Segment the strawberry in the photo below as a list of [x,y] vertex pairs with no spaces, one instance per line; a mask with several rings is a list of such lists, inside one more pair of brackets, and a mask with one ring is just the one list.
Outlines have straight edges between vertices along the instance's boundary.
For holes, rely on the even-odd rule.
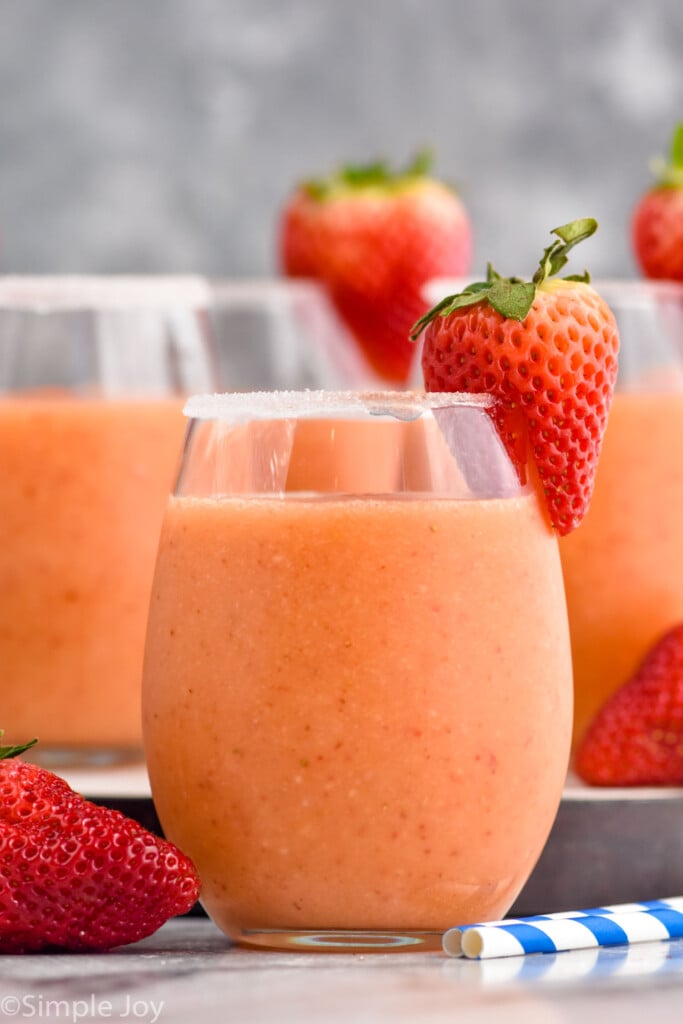
[[594,785],[623,786],[648,785],[683,785],[683,623],[671,629],[649,651],[635,675],[610,697],[589,727],[576,752],[575,771],[585,781]]
[[199,884],[192,862],[171,844],[156,837],[119,812],[86,801],[52,772],[21,760],[10,760],[33,744],[0,748],[0,954],[44,950],[102,950],[139,940],[155,931],[171,916],[187,912],[198,898]]
[[[552,524],[564,536],[577,526],[588,509],[594,476],[617,372],[618,331],[611,309],[589,284],[588,274],[549,281],[566,263],[570,249],[598,229],[595,221],[587,218],[552,230],[559,237],[546,249],[532,281],[500,277],[489,264],[487,280],[469,285],[459,294],[446,297],[415,325],[411,336],[416,339],[425,327],[422,366],[427,391],[487,392],[499,399],[491,413],[506,447],[524,482],[528,441],[543,487]],[[523,417],[527,430],[520,429]]]
[[429,159],[422,154],[407,170],[394,174],[382,162],[365,167],[346,167],[326,179],[307,182],[299,187],[286,205],[281,219],[281,264],[287,276],[313,278],[325,284],[337,310],[377,374],[388,381],[404,384],[409,378],[415,351],[408,338],[409,328],[426,309],[422,288],[430,278],[462,274],[469,270],[472,245],[470,222],[463,204],[453,190],[429,175]]
[[654,161],[653,167],[658,183],[642,196],[636,206],[632,222],[632,243],[636,258],[645,276],[649,278],[674,280],[683,282],[683,121],[674,130],[669,160]]

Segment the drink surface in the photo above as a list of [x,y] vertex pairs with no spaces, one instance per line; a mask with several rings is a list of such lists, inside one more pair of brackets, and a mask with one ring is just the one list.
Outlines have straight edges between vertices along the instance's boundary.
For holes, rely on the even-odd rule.
[[577,741],[606,698],[627,680],[662,633],[683,619],[683,403],[683,392],[616,393],[604,440],[590,509],[580,528],[560,541],[570,623],[575,681],[575,737]]
[[536,861],[556,813],[565,776],[571,729],[571,671],[565,601],[557,545],[535,497],[465,501],[418,497],[341,497],[172,498],[167,509],[151,604],[143,693],[145,745],[155,802],[166,833],[194,859],[203,881],[203,904],[229,935],[251,928],[444,928],[453,923],[500,916],[509,908]]
[[160,526],[184,432],[180,400],[112,400],[37,393],[0,400],[0,535],[0,661],[2,665],[2,722],[7,740],[37,735],[43,747],[141,745],[139,702],[146,617]]

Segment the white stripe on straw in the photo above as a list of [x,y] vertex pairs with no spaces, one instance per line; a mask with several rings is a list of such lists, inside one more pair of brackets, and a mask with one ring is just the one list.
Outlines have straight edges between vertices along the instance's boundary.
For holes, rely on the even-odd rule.
[[[543,955],[502,957],[474,960],[448,958],[445,964],[446,976],[453,970],[456,979],[475,979],[488,986],[505,985],[516,982],[548,985],[592,977],[625,977],[680,972],[683,958],[683,949],[671,952],[667,943],[658,942],[650,944],[636,944],[619,947],[595,947]],[[642,952],[647,945],[647,953]],[[461,972],[464,967],[466,975]]]
[[638,904],[617,905],[613,907],[595,908],[594,912],[583,911],[525,918],[473,925],[449,929],[443,936],[443,949],[448,955],[480,959],[492,957],[516,956],[539,952],[545,953],[604,946],[628,945],[633,943],[683,937],[683,898],[674,898],[669,900]]

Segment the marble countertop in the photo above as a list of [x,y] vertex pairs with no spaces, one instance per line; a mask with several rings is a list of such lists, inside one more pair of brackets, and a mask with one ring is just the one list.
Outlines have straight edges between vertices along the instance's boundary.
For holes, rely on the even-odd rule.
[[683,1021],[683,941],[645,943],[631,947],[483,961],[464,961],[439,954],[289,954],[248,951],[231,945],[207,919],[186,918],[173,920],[145,941],[104,954],[0,956],[0,1021],[141,1022],[148,1024],[200,1021],[204,1024],[374,1024],[446,1024],[583,1024],[604,1023],[606,1015],[622,1024],[639,1024],[645,1017],[663,1024]]

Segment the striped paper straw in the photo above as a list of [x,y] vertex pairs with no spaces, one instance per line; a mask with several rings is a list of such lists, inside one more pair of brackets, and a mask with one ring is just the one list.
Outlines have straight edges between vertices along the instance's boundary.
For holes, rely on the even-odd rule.
[[680,975],[683,965],[683,943],[653,942],[614,947],[599,947],[532,956],[502,957],[476,960],[447,957],[444,963],[444,976],[460,984],[465,979],[469,985],[477,982],[487,987],[504,986],[514,983],[530,983],[549,987],[575,980],[648,976],[672,973]]
[[532,924],[539,921],[573,919],[598,916],[612,916],[616,914],[621,914],[670,909],[683,911],[683,897],[673,897],[669,898],[650,901],[601,906],[575,911],[556,912],[546,915],[537,915],[520,918],[507,918],[502,920],[473,923],[455,927],[447,931],[444,936],[444,947],[449,954],[455,956],[463,955],[460,946],[462,933],[468,929],[497,926],[508,926],[514,924]]
[[624,904],[579,911],[537,916],[471,925],[449,929],[443,936],[443,950],[450,955],[478,959],[494,957],[517,956],[538,952],[551,953],[569,950],[622,945],[683,937],[683,897],[637,904]]

